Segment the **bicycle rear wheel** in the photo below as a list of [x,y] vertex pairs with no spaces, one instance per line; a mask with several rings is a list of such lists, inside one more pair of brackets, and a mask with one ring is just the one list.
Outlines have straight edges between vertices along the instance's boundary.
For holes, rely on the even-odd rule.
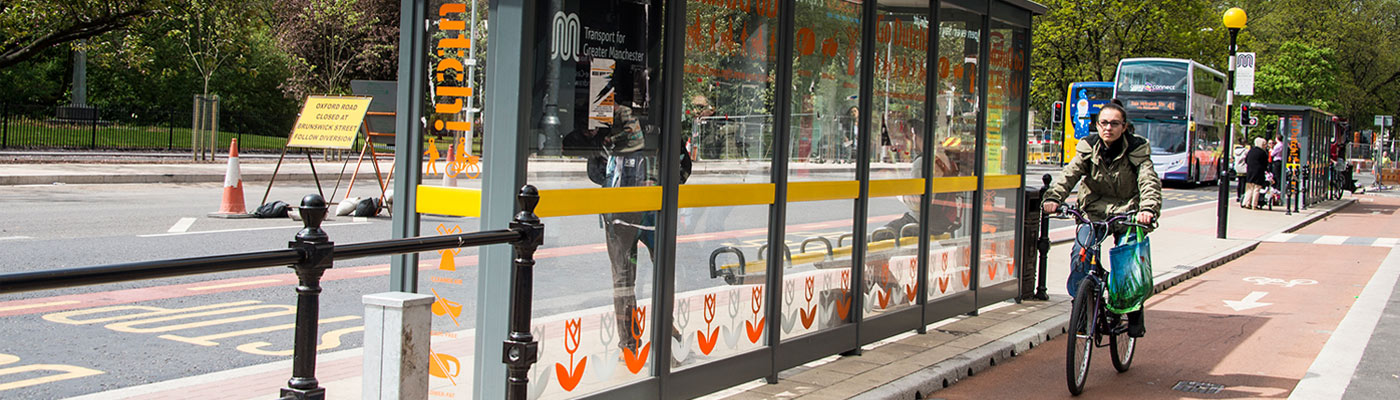
[[[1124,331],[1110,336],[1110,346],[1112,363],[1117,371],[1121,373],[1129,370],[1135,353],[1135,346],[1136,338],[1130,336]],[[1119,315],[1114,315],[1112,326],[1117,327],[1125,316]]]
[[1094,346],[1093,340],[1097,327],[1093,320],[1099,297],[1091,279],[1083,279],[1076,291],[1076,295],[1073,301],[1067,337],[1066,380],[1069,391],[1076,396],[1082,393],[1087,377],[1087,372]]

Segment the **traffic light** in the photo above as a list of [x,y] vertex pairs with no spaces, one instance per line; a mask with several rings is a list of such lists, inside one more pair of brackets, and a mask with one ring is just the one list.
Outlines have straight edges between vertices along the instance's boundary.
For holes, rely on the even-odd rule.
[[1064,101],[1057,101],[1053,103],[1052,112],[1052,122],[1058,124],[1064,121]]
[[1250,110],[1249,104],[1241,104],[1240,109],[1240,119],[1241,123],[1247,125],[1251,119],[1249,110]]

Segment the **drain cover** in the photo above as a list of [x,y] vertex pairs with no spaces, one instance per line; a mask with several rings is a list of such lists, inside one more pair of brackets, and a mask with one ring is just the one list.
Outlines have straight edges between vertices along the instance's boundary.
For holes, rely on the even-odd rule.
[[1224,385],[1206,382],[1186,381],[1180,381],[1171,389],[1185,392],[1211,394],[1216,394],[1220,392],[1224,389]]

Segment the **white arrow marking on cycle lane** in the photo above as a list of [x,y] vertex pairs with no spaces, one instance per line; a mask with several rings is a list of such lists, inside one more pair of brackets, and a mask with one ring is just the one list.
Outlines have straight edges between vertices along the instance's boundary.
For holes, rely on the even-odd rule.
[[1257,301],[1269,293],[1268,292],[1254,291],[1239,301],[1229,300],[1224,300],[1225,304],[1236,311],[1241,311],[1270,305],[1273,303],[1261,303]]

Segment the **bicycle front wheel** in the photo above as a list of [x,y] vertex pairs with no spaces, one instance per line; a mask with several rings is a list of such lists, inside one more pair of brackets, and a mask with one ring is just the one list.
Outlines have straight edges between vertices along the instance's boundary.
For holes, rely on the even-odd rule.
[[1087,377],[1087,372],[1094,346],[1094,338],[1097,327],[1093,320],[1099,297],[1091,279],[1084,279],[1078,287],[1073,301],[1067,336],[1066,374],[1068,390],[1076,397],[1082,393]]
[[[1136,338],[1130,336],[1124,331],[1110,336],[1110,346],[1112,362],[1116,370],[1120,373],[1128,371],[1131,365],[1135,351],[1135,346]],[[1121,321],[1124,316],[1114,316],[1112,326],[1118,327]]]

